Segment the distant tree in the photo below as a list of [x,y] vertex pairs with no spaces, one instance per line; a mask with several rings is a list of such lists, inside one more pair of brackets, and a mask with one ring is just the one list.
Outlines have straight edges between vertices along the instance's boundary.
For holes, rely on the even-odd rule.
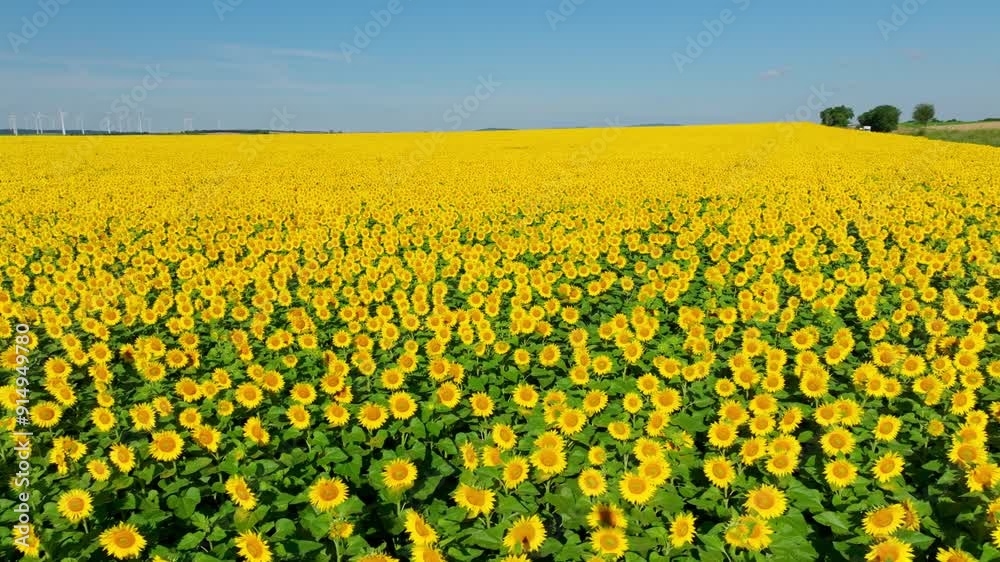
[[935,108],[933,104],[922,103],[915,106],[912,117],[914,121],[924,125],[935,119]]
[[891,105],[881,105],[870,110],[860,115],[858,121],[861,126],[870,126],[872,131],[879,132],[892,132],[898,128],[899,120],[901,114],[901,110]]
[[839,127],[847,127],[855,115],[852,108],[841,105],[836,107],[826,108],[820,113],[821,121],[823,125]]

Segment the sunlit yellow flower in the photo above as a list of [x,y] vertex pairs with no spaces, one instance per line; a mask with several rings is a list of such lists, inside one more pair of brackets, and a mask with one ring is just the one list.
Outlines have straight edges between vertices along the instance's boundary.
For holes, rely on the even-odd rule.
[[312,485],[309,490],[309,501],[318,511],[329,511],[335,508],[347,500],[349,495],[347,487],[343,481],[336,477],[330,478],[321,478]]

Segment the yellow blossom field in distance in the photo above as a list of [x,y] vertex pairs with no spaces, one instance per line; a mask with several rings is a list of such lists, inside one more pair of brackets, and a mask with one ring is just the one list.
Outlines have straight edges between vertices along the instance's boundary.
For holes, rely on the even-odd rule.
[[[814,560],[1000,560],[1000,466],[993,451],[1000,415],[1000,161],[996,148],[796,124],[443,133],[210,135],[0,138],[0,331],[5,481],[15,490],[17,432],[31,425],[31,540],[15,545],[11,531],[0,532],[3,559],[245,561]],[[0,525],[11,530],[18,523],[14,493],[0,497]],[[24,384],[30,387],[27,417],[17,412]]]

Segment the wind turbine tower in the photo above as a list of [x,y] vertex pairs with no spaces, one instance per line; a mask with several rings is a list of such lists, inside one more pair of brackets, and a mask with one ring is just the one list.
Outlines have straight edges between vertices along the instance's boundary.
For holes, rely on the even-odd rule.
[[65,112],[63,112],[60,107],[58,110],[60,121],[61,131],[63,136],[66,136],[65,121],[64,116],[65,118]]
[[8,115],[9,119],[9,123],[11,131],[14,136],[18,136],[17,119],[16,114],[12,113]]

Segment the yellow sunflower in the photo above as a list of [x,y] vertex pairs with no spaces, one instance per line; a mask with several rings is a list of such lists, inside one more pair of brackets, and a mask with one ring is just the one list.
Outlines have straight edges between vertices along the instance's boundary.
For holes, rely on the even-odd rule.
[[863,527],[866,534],[877,538],[884,537],[892,534],[902,526],[904,522],[905,512],[903,508],[900,504],[892,504],[892,505],[869,511],[865,516],[863,520]]
[[629,545],[623,530],[619,528],[602,527],[592,532],[591,537],[591,544],[592,548],[597,554],[615,559],[620,558],[628,551]]
[[671,545],[676,548],[693,543],[695,535],[695,518],[691,513],[684,512],[673,518],[670,526],[669,533]]
[[618,507],[612,504],[595,504],[591,509],[587,517],[587,522],[590,527],[595,529],[603,527],[626,528],[627,524],[627,520],[623,511]]
[[704,461],[704,473],[709,480],[714,486],[725,489],[732,483],[735,478],[735,471],[733,467],[727,459],[723,457],[712,457]]
[[348,489],[345,483],[337,477],[330,478],[321,478],[310,487],[309,494],[310,503],[318,510],[323,512],[332,510],[343,503],[348,499],[349,495]]
[[77,523],[88,517],[93,511],[92,497],[89,492],[79,489],[75,489],[64,493],[59,497],[57,505],[58,512],[64,517],[72,523]]
[[898,453],[890,452],[881,456],[875,463],[872,469],[874,477],[881,483],[885,483],[894,478],[902,474],[905,463],[902,457]]
[[894,416],[885,415],[879,417],[877,421],[873,432],[876,439],[880,441],[889,442],[893,441],[896,437],[901,427],[901,420]]
[[386,409],[378,404],[369,403],[362,405],[357,416],[359,423],[366,429],[370,431],[374,431],[381,427],[388,418],[388,413]]
[[438,534],[418,512],[411,509],[406,511],[405,516],[405,528],[411,542],[418,547],[431,545],[438,541]]
[[515,520],[504,536],[503,544],[509,551],[527,553],[534,552],[540,548],[546,537],[546,532],[543,524],[540,518],[535,514],[530,516],[523,516]]
[[646,503],[652,498],[656,491],[656,488],[650,480],[641,474],[630,472],[626,472],[619,481],[619,489],[622,496],[626,501],[636,505],[641,505]]
[[225,482],[225,489],[231,500],[235,504],[239,507],[248,510],[252,510],[256,505],[256,498],[254,494],[250,489],[245,479],[239,476],[232,476]]
[[567,467],[567,462],[565,454],[561,448],[551,447],[545,447],[537,450],[532,456],[531,459],[532,464],[545,476],[552,476],[560,473]]
[[747,510],[756,513],[757,516],[763,519],[773,519],[783,514],[788,506],[783,492],[771,485],[763,485],[751,490],[750,491],[745,506]]
[[130,472],[135,467],[135,455],[131,448],[123,444],[117,444],[111,447],[110,458],[112,462],[121,472],[126,473]]
[[526,480],[528,476],[529,467],[528,460],[522,457],[516,456],[510,459],[505,463],[502,474],[504,487],[508,489],[513,489]]
[[166,462],[173,461],[180,457],[183,451],[183,440],[175,431],[164,431],[152,434],[149,446],[149,452],[152,457],[157,460]]
[[87,470],[91,477],[96,481],[106,481],[110,476],[110,470],[106,463],[103,460],[95,459],[87,462]]
[[404,459],[396,459],[385,464],[382,471],[383,484],[392,491],[397,492],[410,488],[415,482],[417,475],[417,468],[411,461]]
[[417,405],[415,400],[406,392],[398,392],[389,397],[389,403],[390,412],[394,418],[403,420],[411,418],[417,412]]
[[605,478],[601,472],[593,468],[589,468],[583,470],[578,477],[578,484],[583,494],[589,497],[596,497],[604,494],[607,488]]
[[118,559],[123,559],[137,557],[145,547],[146,541],[134,525],[124,523],[120,523],[102,532],[99,537],[99,541],[104,550],[108,555]]
[[889,538],[870,547],[865,556],[866,562],[913,562],[913,557],[912,547],[911,545],[893,537]]
[[464,484],[460,484],[456,489],[453,496],[457,504],[468,511],[471,517],[492,512],[494,506],[495,496],[493,492],[487,489],[480,489]]
[[844,459],[839,459],[826,463],[824,470],[824,475],[826,480],[833,488],[838,489],[848,486],[853,483],[857,476],[857,468],[850,462]]
[[235,540],[238,554],[247,562],[269,562],[273,559],[270,547],[262,535],[251,531],[246,531],[239,534]]
[[486,393],[480,392],[472,395],[469,400],[472,410],[472,414],[477,417],[489,417],[494,412],[494,401]]

